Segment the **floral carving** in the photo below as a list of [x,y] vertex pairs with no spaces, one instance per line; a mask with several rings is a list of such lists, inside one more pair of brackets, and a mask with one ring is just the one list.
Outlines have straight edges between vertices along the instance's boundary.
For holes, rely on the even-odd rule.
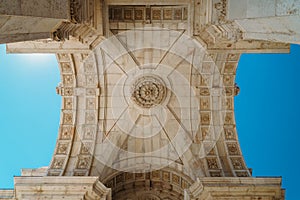
[[63,122],[65,124],[72,124],[73,122],[73,115],[70,113],[64,113]]
[[63,140],[70,140],[72,136],[72,128],[70,127],[61,127],[61,132],[60,139]]
[[161,81],[158,77],[150,76],[144,76],[140,78],[135,82],[133,87],[131,99],[139,106],[143,108],[150,108],[157,105],[161,104],[165,99],[167,91],[165,85],[162,80]]
[[225,124],[234,124],[234,117],[232,112],[227,112],[225,115]]
[[77,0],[71,0],[70,3],[70,10],[71,20],[76,23],[77,22],[81,23],[79,22],[81,21],[79,16],[80,12],[80,9],[81,5],[79,1]]
[[233,143],[229,143],[228,145],[227,143],[227,147],[229,154],[230,155],[238,155],[239,153],[238,147],[237,144]]
[[64,98],[64,108],[67,109],[71,110],[73,107],[73,102],[72,98]]
[[209,110],[210,108],[210,99],[208,98],[200,98],[200,109],[203,110]]
[[86,102],[87,100],[86,104],[86,108],[90,110],[95,109],[96,109],[96,103],[94,98],[87,98]]
[[57,158],[59,159],[54,159],[52,166],[52,168],[57,169],[61,169],[62,168],[64,163],[64,159],[60,158],[62,159]]
[[207,158],[207,162],[209,170],[210,169],[218,169],[217,159],[213,158]]
[[82,144],[80,152],[82,154],[90,154],[91,153],[91,149],[92,145],[91,143],[85,143],[83,144]]
[[203,112],[201,114],[201,124],[205,125],[209,125],[210,123],[210,113],[206,112],[207,113]]
[[221,22],[222,22],[226,21],[227,9],[226,10],[227,4],[227,0],[221,0],[221,1],[215,4],[214,6],[217,11],[218,15],[218,21]]
[[241,158],[231,158],[232,164],[235,170],[240,170],[244,169],[244,167],[243,162]]
[[180,184],[180,177],[178,175],[172,174],[172,182],[178,185]]
[[224,128],[224,131],[226,140],[235,140],[236,138],[235,137],[235,133],[233,128]]
[[68,143],[59,143],[57,149],[57,154],[67,154],[68,147]]
[[67,86],[73,85],[74,80],[73,79],[72,75],[67,75],[63,76],[63,81],[64,85],[69,85]]
[[72,73],[72,69],[70,65],[70,63],[61,63],[61,67],[62,73]]
[[92,113],[87,112],[86,115],[86,124],[92,124],[96,123],[95,116],[95,115],[96,114]]
[[78,162],[77,163],[77,168],[80,169],[87,169],[90,161],[91,160],[87,157],[83,158],[79,158]]
[[95,136],[95,132],[94,128],[88,126],[84,128],[83,127],[84,135],[84,139],[87,140],[93,140]]

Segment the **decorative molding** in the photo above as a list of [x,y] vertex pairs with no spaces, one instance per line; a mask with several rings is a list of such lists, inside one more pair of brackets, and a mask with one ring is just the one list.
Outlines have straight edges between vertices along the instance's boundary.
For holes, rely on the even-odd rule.
[[[183,199],[184,190],[191,186],[191,180],[183,174],[165,169],[166,170],[159,170],[153,171],[149,173],[141,173],[143,172],[136,173],[120,172],[116,174],[105,182],[105,186],[112,189],[112,197],[115,199],[119,199],[122,195],[122,197],[127,198],[131,197],[132,198],[131,194],[137,194],[138,197],[142,197],[146,193],[146,197],[150,195],[156,195],[164,199],[166,199],[161,197],[168,197],[172,194],[173,197],[179,197],[174,199]],[[124,186],[126,190],[121,191]]]
[[214,3],[213,8],[214,11],[213,12],[217,17],[217,22],[219,23],[223,23],[227,21],[226,16],[227,18],[227,12],[228,0],[219,0],[219,2]]
[[132,94],[131,99],[139,106],[143,108],[149,108],[160,104],[165,100],[167,93],[167,89],[164,82],[159,78],[154,76],[146,76],[148,75],[140,77],[136,80],[132,87]]
[[121,6],[111,5],[113,6],[109,6],[109,18],[110,22],[117,21],[119,22],[124,21],[130,21],[128,22],[137,21],[144,21],[147,23],[151,23],[156,21],[157,20],[159,21],[164,20],[168,21],[169,20],[176,21],[176,20],[180,21],[184,21],[188,19],[188,7],[186,6],[178,6],[170,5],[160,6],[154,5],[156,6],[149,5],[145,6],[141,5],[135,6]]
[[[99,102],[99,97],[101,93],[100,86],[105,93],[105,87],[100,85],[99,73],[97,68],[99,64],[94,54],[59,54],[58,57],[60,65],[63,82],[58,88],[59,92],[63,97],[63,114],[62,127],[76,127],[76,141],[71,141],[72,146],[66,146],[62,147],[62,144],[69,144],[69,141],[75,139],[69,135],[69,131],[65,131],[64,139],[60,136],[54,157],[56,159],[65,159],[63,167],[50,168],[48,175],[62,175],[66,174],[76,176],[88,176],[94,168],[91,167],[93,163],[95,146],[96,141],[103,136],[97,136],[98,132],[98,115],[102,116],[104,114],[99,111],[100,107]],[[218,146],[212,148],[207,154],[207,159],[200,160],[194,159],[192,152],[188,160],[193,167],[200,170],[201,166],[206,166],[203,172],[206,176],[217,177],[230,175],[235,176],[244,176],[249,174],[245,164],[243,160],[239,160],[243,167],[239,168],[236,161],[233,162],[232,157],[241,157],[238,144],[236,140],[237,137],[235,128],[234,113],[233,114],[235,87],[234,82],[237,64],[240,56],[238,53],[211,53],[201,65],[201,70],[202,74],[192,78],[190,83],[195,87],[196,95],[199,100],[200,113],[199,118],[201,125],[200,130],[193,136],[195,143],[199,145],[205,140],[209,141],[217,138],[211,132],[210,126],[220,122],[215,121],[216,113],[213,113],[211,109],[213,103],[218,103],[222,112],[224,113],[224,120],[225,124],[223,137],[225,141],[220,145],[224,145],[223,149]],[[131,90],[130,97],[132,101],[142,107],[145,106],[149,107],[164,103],[166,92],[165,83],[155,77],[144,76],[143,78],[138,78],[130,84]],[[187,186],[186,182],[182,181],[178,175],[173,176],[167,173],[159,174],[159,180],[167,181],[174,181],[174,185],[182,187]],[[214,62],[221,75],[217,76],[212,70],[212,65]],[[142,177],[134,176],[136,178],[145,179],[146,173]],[[154,172],[151,177],[156,180],[156,175]],[[220,159],[219,154],[223,154],[224,158]],[[226,146],[230,142],[236,145]],[[221,85],[225,85],[225,89],[221,88]],[[220,96],[225,98],[217,100]],[[70,149],[73,149],[71,158],[71,154]],[[76,117],[77,121],[71,117]],[[238,152],[234,151],[238,148]]]
[[226,144],[228,152],[228,153],[230,156],[235,155],[240,155],[239,145],[236,143],[228,143]]
[[217,158],[206,158],[207,163],[208,167],[208,169],[212,170],[213,168],[213,170],[218,169],[219,169],[219,167],[217,163]]
[[14,200],[19,199],[76,199],[95,200],[93,199],[111,200],[111,189],[107,188],[99,181],[98,177],[33,177],[28,177],[20,176],[15,178],[15,189],[7,192],[0,191],[0,199],[6,199]]
[[174,30],[184,31],[188,31],[188,24],[191,19],[188,17],[189,9],[186,2],[185,4],[179,5],[130,5],[132,6],[124,5],[109,5],[109,10],[108,29],[111,30],[106,32],[107,37],[111,35],[111,33],[116,34],[122,31],[151,26],[156,28],[159,27]]
[[281,187],[281,178],[260,178],[244,177],[240,178],[236,177],[216,177],[212,178],[208,177],[198,178],[196,182],[186,191],[185,199],[191,200],[206,199],[214,199],[216,198],[221,199],[225,197],[229,199],[262,199],[264,198],[269,199],[273,199],[284,200],[284,191]]
[[70,0],[70,12],[71,20],[72,22],[77,24],[78,23],[92,25],[93,27],[94,23],[94,17],[95,1],[93,0]]

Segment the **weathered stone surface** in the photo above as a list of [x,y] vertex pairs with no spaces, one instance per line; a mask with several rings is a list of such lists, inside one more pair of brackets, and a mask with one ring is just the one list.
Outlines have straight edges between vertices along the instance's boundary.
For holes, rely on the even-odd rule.
[[1,0],[0,3],[0,15],[19,16],[23,16],[38,17],[47,18],[66,19],[64,20],[70,19],[70,15],[68,11],[69,9],[69,2],[66,0],[30,0],[32,1],[24,0]]
[[70,52],[77,53],[89,53],[90,51],[89,46],[84,44],[80,42],[76,39],[70,38],[71,39],[64,42],[60,42],[54,41],[51,39],[35,40],[37,41],[20,42],[7,44],[7,48],[6,49],[7,53],[66,53]]
[[68,199],[72,200],[91,199],[111,199],[111,190],[105,187],[98,179],[98,177],[15,177],[15,191],[12,193],[10,190],[6,191],[0,191],[0,199],[24,199],[33,200],[38,199],[42,200],[47,199]]
[[112,197],[116,199],[197,199],[250,199],[284,199],[284,193],[281,189],[281,178],[250,178],[251,172],[245,164],[237,138],[234,110],[234,96],[238,95],[239,88],[235,82],[236,71],[241,53],[247,52],[276,53],[285,53],[289,51],[289,43],[299,43],[300,39],[299,1],[271,0],[229,0],[197,1],[181,0],[163,1],[111,0],[105,1],[81,0],[61,1],[43,1],[2,0],[0,6],[0,42],[9,42],[22,41],[8,45],[8,53],[56,53],[61,75],[61,81],[58,85],[57,93],[63,97],[59,134],[50,167],[34,170],[24,170],[21,177],[15,178],[15,190],[0,191],[0,198],[17,199],[83,199],[110,199],[109,190],[100,183],[102,182],[112,189]]
[[234,0],[229,0],[229,15],[226,17],[230,20],[234,20],[241,28],[243,33],[243,39],[262,40],[291,43],[295,43],[299,44],[300,36],[300,29],[298,23],[300,20],[300,2],[297,0],[288,1],[280,0],[282,1],[268,0],[263,1],[255,0],[244,0],[240,1]]
[[199,199],[208,200],[220,200],[225,198],[228,199],[240,200],[253,199],[274,199],[283,200],[285,191],[281,189],[281,178],[228,178],[208,178],[198,179],[188,190],[186,197],[186,199],[193,200]]
[[236,20],[237,24],[244,30],[243,34],[245,39],[249,39],[264,40],[281,42],[294,43],[299,44],[300,38],[300,29],[298,25],[294,25],[300,21],[300,15],[293,16],[284,16],[269,18],[247,19]]
[[31,1],[21,0],[0,0],[0,43],[9,43],[13,42],[34,40],[41,39],[51,38],[51,34],[58,25],[65,20],[70,20],[69,6],[69,2],[66,0],[35,0]]

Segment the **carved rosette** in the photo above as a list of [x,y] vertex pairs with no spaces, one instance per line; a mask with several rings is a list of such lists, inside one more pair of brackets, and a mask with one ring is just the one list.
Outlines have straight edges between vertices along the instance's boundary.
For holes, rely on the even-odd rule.
[[131,98],[133,102],[134,102],[139,106],[143,108],[150,108],[152,107],[160,104],[165,100],[167,91],[166,87],[162,80],[160,78],[153,76],[144,76],[138,79],[137,79],[133,86],[132,90],[132,94]]
[[[141,118],[149,114],[142,109],[149,109],[161,105],[167,105],[171,102],[173,93],[177,95],[180,102],[176,106],[184,105],[190,101],[181,101],[186,98],[187,87],[181,90],[176,90],[177,83],[183,84],[178,76],[168,79],[161,73],[145,67],[137,70],[128,69],[127,77],[123,79],[122,73],[108,76],[110,81],[123,80],[121,87],[115,87],[119,84],[109,84],[115,90],[106,90],[105,83],[106,78],[98,79],[95,57],[98,55],[91,53],[91,55],[84,55],[58,54],[58,59],[60,63],[62,83],[60,88],[63,99],[63,106],[61,130],[54,157],[48,175],[61,175],[65,174],[77,176],[86,176],[90,174],[92,164],[95,159],[95,141],[97,141],[99,127],[103,130],[112,135],[116,129],[107,126],[119,125],[127,132],[128,120],[123,120],[127,123],[123,127],[122,121],[115,123],[103,121],[107,118],[104,108],[111,104],[111,108],[115,113],[110,113],[110,117],[119,112],[122,114],[123,109],[119,109],[120,102],[125,104],[131,101],[133,105],[138,107],[134,111],[140,115],[132,121],[142,124],[149,118]],[[204,148],[212,151],[204,152],[208,155],[202,160],[193,160],[190,168],[202,170],[202,165],[207,176],[215,177],[226,176],[251,176],[243,160],[237,139],[234,116],[234,96],[236,68],[240,54],[217,53],[209,55],[213,60],[204,57],[198,73],[194,71],[191,77],[187,77],[187,85],[192,84],[193,94],[199,100],[194,104],[199,118],[195,118],[195,122],[199,122],[199,131],[195,132],[193,139],[195,150],[199,152],[198,147],[206,140]],[[215,121],[216,117],[212,111],[214,102],[218,102],[218,110],[222,111],[222,121]],[[217,136],[210,127],[216,123],[224,123],[224,127]],[[208,141],[214,141],[221,135],[225,142],[218,146],[209,145]],[[220,74],[212,74],[213,62],[218,66]],[[166,176],[165,180],[172,180],[177,183],[180,179],[175,175],[170,177]],[[185,71],[188,66],[184,62],[179,65],[177,70]],[[226,159],[219,159],[220,150],[226,153]],[[134,132],[128,129],[128,133],[139,135],[138,134],[148,129]],[[116,94],[121,94],[118,89],[124,93],[124,102]],[[174,125],[167,130],[173,133]],[[174,56],[165,61],[174,61]],[[157,119],[164,119],[162,115],[158,115]],[[155,135],[150,131],[147,137]],[[74,140],[74,132],[79,136]],[[124,140],[124,144],[129,145],[128,140]],[[77,155],[70,157],[72,151]],[[158,65],[158,70],[162,69],[162,65]],[[184,116],[184,119],[190,119],[190,116]],[[76,59],[80,60],[81,64],[76,63]],[[120,119],[124,116],[115,115]],[[67,93],[68,88],[73,92]],[[122,149],[129,148],[122,145]],[[157,150],[156,146],[150,148]],[[112,67],[119,68],[114,64]],[[223,89],[218,87],[224,85]],[[103,101],[99,100],[99,95]],[[220,99],[220,95],[225,97]],[[99,94],[101,90],[103,95]],[[137,121],[141,119],[145,121]]]

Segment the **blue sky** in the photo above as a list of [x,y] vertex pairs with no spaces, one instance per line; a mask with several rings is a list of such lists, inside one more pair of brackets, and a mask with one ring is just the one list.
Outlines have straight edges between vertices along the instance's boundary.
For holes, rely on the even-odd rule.
[[299,91],[300,81],[299,77],[300,71],[300,45],[291,45],[291,54],[251,54],[243,55],[239,63],[236,82],[240,85],[241,91],[235,100],[235,110],[238,134],[244,157],[245,157],[248,167],[253,168],[253,176],[282,176],[283,180],[283,187],[286,188],[286,199],[289,200],[299,199],[298,184],[300,177],[298,170],[299,160],[299,149],[300,130],[299,125],[300,119],[299,115],[300,111],[300,96]]
[[56,59],[54,55],[5,55],[5,45],[0,45],[0,89],[1,93],[0,104],[0,150],[1,154],[0,161],[0,188],[13,188],[13,175],[20,175],[20,168],[36,168],[48,165],[51,159],[55,145],[59,125],[61,97],[56,94],[55,88],[60,81],[59,72]]
[[[299,118],[300,108],[299,79],[300,69],[300,46],[292,45],[290,54],[247,54],[242,55],[238,68],[236,81],[241,88],[241,92],[235,99],[235,108],[238,134],[244,156],[248,167],[253,168],[253,176],[283,176],[283,187],[287,189],[286,200],[298,199],[298,181],[300,177],[298,171],[299,157],[298,142],[300,138]],[[1,93],[0,104],[0,132],[1,136],[0,145],[0,188],[13,188],[13,175],[20,175],[20,168],[36,168],[48,165],[52,156],[58,132],[61,102],[60,96],[56,94],[55,88],[60,81],[56,58],[52,55],[5,55],[5,45],[0,45],[0,89]]]
[[238,68],[236,81],[239,85],[241,89],[240,93],[235,99],[235,109],[237,128],[240,142],[243,153],[249,168],[253,168],[253,176],[282,176],[283,180],[283,187],[286,188],[286,199],[289,200],[299,199],[299,183],[300,175],[298,171],[299,160],[300,158],[298,144],[300,137],[299,115],[300,111],[300,96],[299,92],[300,80],[300,46],[296,45],[291,45],[291,54],[252,54],[242,55]]

